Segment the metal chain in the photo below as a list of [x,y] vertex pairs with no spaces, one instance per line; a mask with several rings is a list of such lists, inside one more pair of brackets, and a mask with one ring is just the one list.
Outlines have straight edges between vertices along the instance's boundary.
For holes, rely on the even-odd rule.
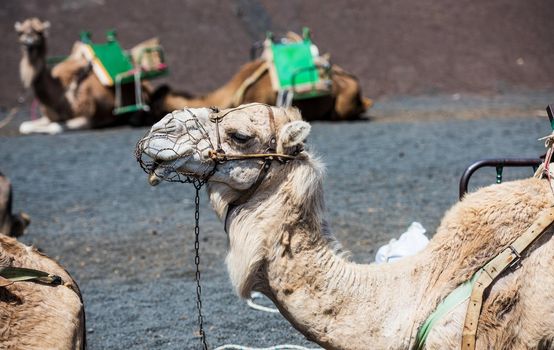
[[196,272],[195,274],[196,288],[198,317],[199,331],[200,336],[202,345],[204,350],[208,350],[208,346],[206,340],[206,335],[203,326],[202,304],[201,295],[202,292],[200,282],[200,271],[199,267],[200,263],[199,248],[199,239],[200,227],[199,229],[200,204],[199,191],[203,184],[201,181],[194,181],[194,186],[196,191],[195,196],[195,260]]

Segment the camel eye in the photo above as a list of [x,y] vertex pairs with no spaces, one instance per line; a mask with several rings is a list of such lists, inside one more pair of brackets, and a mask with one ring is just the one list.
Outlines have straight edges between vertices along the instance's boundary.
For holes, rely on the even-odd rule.
[[249,135],[239,132],[233,132],[228,134],[231,139],[235,142],[240,144],[244,144],[251,140],[253,137]]

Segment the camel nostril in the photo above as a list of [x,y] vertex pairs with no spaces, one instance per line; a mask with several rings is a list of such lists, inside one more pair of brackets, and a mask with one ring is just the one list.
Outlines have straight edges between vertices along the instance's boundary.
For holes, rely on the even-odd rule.
[[155,172],[153,172],[149,175],[148,180],[148,181],[151,186],[156,186],[162,181]]
[[215,152],[211,149],[206,149],[202,151],[201,150],[201,155],[202,159],[209,159],[214,160],[214,156],[217,157],[217,153]]

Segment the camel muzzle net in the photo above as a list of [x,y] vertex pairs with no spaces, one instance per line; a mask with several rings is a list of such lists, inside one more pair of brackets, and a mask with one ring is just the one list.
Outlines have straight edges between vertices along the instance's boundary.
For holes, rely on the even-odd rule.
[[[206,130],[195,113],[188,109],[173,112],[155,125],[136,145],[135,156],[142,169],[149,175],[149,181],[151,185],[156,185],[162,181],[186,183],[191,183],[198,187],[203,186],[215,171],[217,163],[204,156],[215,149]],[[181,166],[184,160],[191,158],[200,162],[202,171],[185,171]]]

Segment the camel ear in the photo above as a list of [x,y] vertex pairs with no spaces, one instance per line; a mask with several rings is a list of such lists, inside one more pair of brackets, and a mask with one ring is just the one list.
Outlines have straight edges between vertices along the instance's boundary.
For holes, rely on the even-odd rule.
[[277,151],[282,153],[286,148],[290,148],[298,146],[302,144],[310,133],[311,127],[307,122],[301,121],[294,121],[288,123],[284,125],[280,132],[279,139],[280,142]]
[[22,32],[22,23],[18,21],[14,24],[14,30],[15,28],[16,32],[20,32],[18,33]]
[[50,22],[48,21],[46,21],[42,23],[42,31],[44,36],[48,36],[48,34],[50,26]]

